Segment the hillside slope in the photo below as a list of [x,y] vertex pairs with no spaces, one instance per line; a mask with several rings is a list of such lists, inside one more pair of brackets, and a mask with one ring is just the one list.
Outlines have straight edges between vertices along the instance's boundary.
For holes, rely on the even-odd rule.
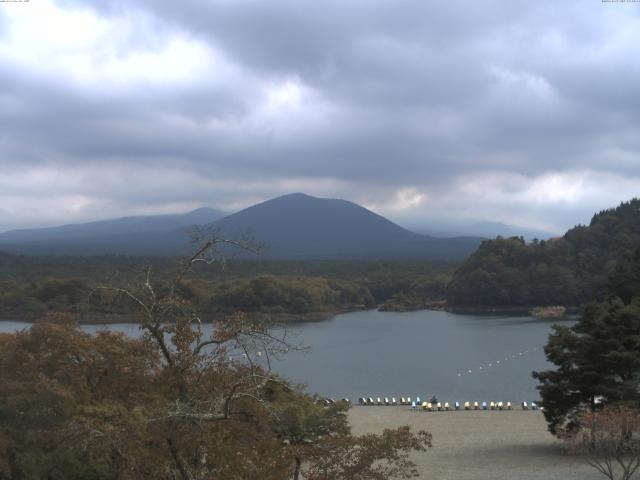
[[0,250],[17,253],[40,254],[73,254],[77,255],[116,254],[169,254],[176,253],[178,249],[183,249],[189,238],[184,229],[192,226],[205,224],[216,220],[224,216],[223,212],[210,208],[200,208],[184,214],[144,216],[136,216],[77,224],[71,224],[47,228],[14,230],[0,234]]
[[574,306],[592,300],[599,300],[606,296],[608,278],[619,260],[635,251],[640,245],[640,199],[634,199],[615,208],[603,211],[595,215],[588,226],[578,226],[571,229],[562,238],[545,241],[526,243],[520,238],[500,238],[483,242],[478,249],[456,272],[448,287],[447,300],[451,306],[493,306],[569,305]]

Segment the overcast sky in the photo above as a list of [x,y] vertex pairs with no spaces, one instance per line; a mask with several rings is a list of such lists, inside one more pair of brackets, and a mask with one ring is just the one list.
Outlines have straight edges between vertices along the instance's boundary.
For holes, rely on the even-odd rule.
[[592,213],[640,194],[640,3],[562,0],[431,1],[421,0],[199,0],[80,0],[32,0],[27,3],[0,3],[0,230],[137,214],[181,212],[206,205],[232,211],[290,191],[352,200],[405,225],[426,227],[435,219],[493,220],[557,232],[590,219]]

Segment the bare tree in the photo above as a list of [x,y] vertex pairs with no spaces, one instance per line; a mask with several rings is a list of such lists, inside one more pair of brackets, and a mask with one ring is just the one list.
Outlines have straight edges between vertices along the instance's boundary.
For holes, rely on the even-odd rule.
[[572,451],[585,455],[589,464],[610,480],[629,480],[633,478],[640,466],[640,410],[622,406],[610,406],[598,411],[587,411],[581,417],[579,423],[580,427],[575,431],[564,436]]
[[180,441],[173,433],[179,431],[182,423],[197,424],[228,420],[235,415],[247,416],[247,408],[234,408],[236,402],[255,402],[269,414],[276,415],[264,397],[267,384],[281,381],[271,371],[272,356],[286,353],[293,348],[287,339],[286,328],[281,328],[279,336],[272,333],[272,325],[251,320],[246,315],[239,313],[214,321],[211,334],[207,336],[200,316],[179,293],[180,284],[197,265],[218,263],[223,266],[230,248],[241,251],[254,251],[250,241],[224,238],[214,233],[197,232],[193,240],[198,246],[190,257],[184,262],[166,288],[159,293],[154,285],[151,266],[146,269],[142,285],[135,288],[112,286],[99,286],[91,293],[105,295],[130,302],[137,308],[145,341],[160,352],[164,365],[162,376],[170,393],[171,403],[159,408],[148,421],[158,424],[166,437],[165,441],[177,469],[178,476],[184,480],[208,478],[212,458],[204,450],[196,462],[185,460],[194,457],[194,452],[184,449],[194,447],[194,443]]
[[[229,248],[245,251],[252,248],[248,242],[227,239],[215,234],[198,237],[200,247],[186,260],[169,283],[161,287],[154,283],[151,267],[146,270],[139,285],[129,287],[99,286],[92,294],[126,301],[133,304],[138,312],[145,347],[154,353],[156,359],[148,369],[149,395],[144,403],[133,410],[135,428],[122,428],[118,442],[107,433],[109,425],[80,421],[73,430],[74,436],[86,438],[84,445],[119,445],[115,452],[140,451],[132,463],[137,469],[146,464],[141,459],[149,459],[155,472],[161,467],[161,478],[192,480],[223,478],[261,478],[268,480],[290,478],[317,478],[323,480],[409,478],[417,475],[415,466],[408,458],[409,451],[424,451],[430,446],[431,435],[422,431],[414,433],[407,427],[386,431],[381,435],[351,436],[345,414],[348,404],[322,405],[298,388],[287,383],[272,372],[272,357],[283,354],[294,348],[289,342],[285,328],[274,330],[272,325],[252,320],[240,312],[214,322],[210,335],[199,314],[181,294],[184,279],[199,264],[223,263]],[[144,442],[129,442],[130,432],[143,432]]]

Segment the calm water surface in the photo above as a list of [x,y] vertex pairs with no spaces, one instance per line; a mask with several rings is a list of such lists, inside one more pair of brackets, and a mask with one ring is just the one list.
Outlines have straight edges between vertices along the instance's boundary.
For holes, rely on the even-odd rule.
[[[292,381],[306,383],[309,390],[333,397],[388,396],[430,396],[434,394],[443,400],[455,401],[476,400],[531,401],[538,397],[531,371],[549,368],[542,350],[553,322],[524,317],[457,315],[438,311],[397,312],[381,312],[370,310],[339,315],[328,321],[290,325],[287,334],[294,343],[311,347],[308,352],[292,352],[275,363],[275,370]],[[86,325],[82,328],[91,333],[104,328],[123,332],[135,337],[140,333],[136,324],[111,324],[102,326]],[[30,326],[21,322],[0,322],[0,331],[14,331]]]

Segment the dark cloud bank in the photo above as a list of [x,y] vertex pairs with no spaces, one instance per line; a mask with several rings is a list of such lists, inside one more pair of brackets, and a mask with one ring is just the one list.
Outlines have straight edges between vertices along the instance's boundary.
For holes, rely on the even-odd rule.
[[353,200],[406,225],[420,227],[436,220],[495,220],[555,231],[589,219],[590,213],[640,193],[640,5],[577,1],[559,2],[514,2],[332,1],[223,1],[55,2],[3,5],[0,11],[0,74],[4,80],[0,100],[0,231],[16,226],[58,223],[136,213],[167,213],[208,205],[230,211],[279,194],[295,191]]

